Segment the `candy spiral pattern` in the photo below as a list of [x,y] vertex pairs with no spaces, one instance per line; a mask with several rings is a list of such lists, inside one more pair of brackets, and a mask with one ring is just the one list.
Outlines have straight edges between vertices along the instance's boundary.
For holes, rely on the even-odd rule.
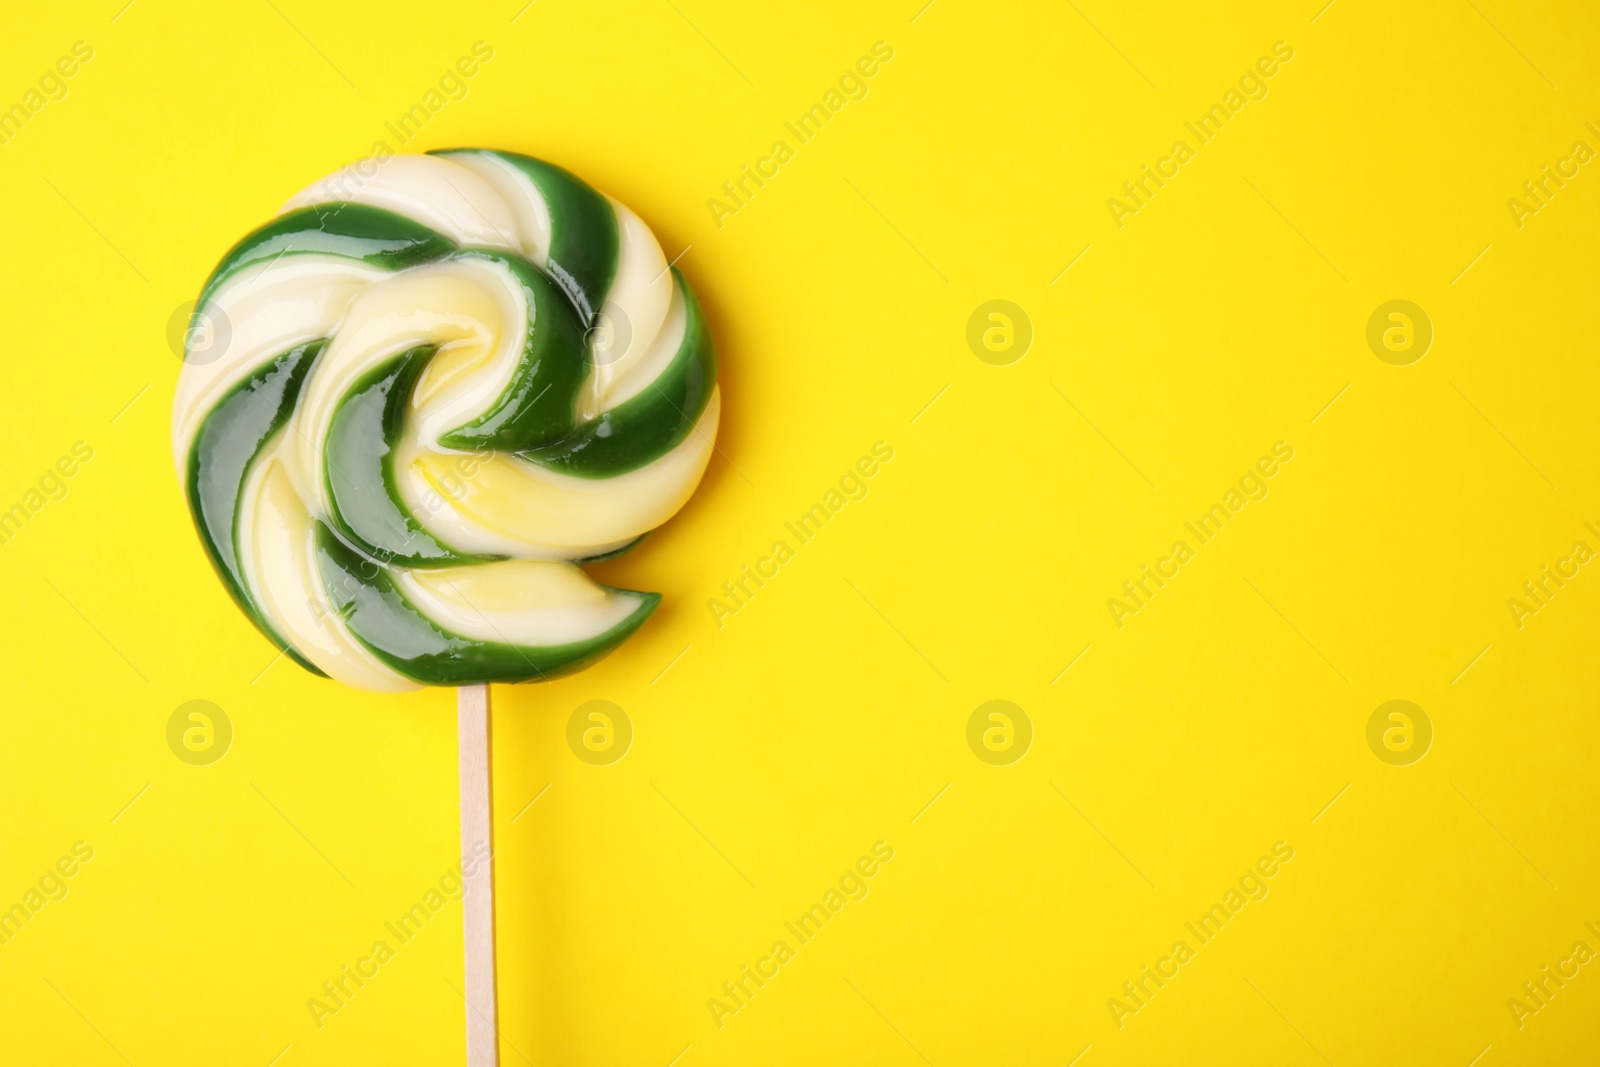
[[368,690],[535,680],[585,667],[629,637],[655,608],[660,595],[599,586],[577,565],[623,552],[681,508],[698,484],[712,451],[720,409],[714,346],[694,295],[638,216],[559,167],[511,152],[465,149],[364,161],[311,186],[225,254],[201,291],[174,402],[173,455],[201,541],[233,598],[270,640],[307,669]]

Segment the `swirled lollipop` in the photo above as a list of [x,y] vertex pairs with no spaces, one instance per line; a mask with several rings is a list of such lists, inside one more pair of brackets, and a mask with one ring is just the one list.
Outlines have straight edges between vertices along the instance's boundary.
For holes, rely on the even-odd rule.
[[379,690],[541,679],[584,666],[624,641],[650,615],[660,596],[597,585],[577,565],[624,551],[679,510],[697,485],[711,453],[720,409],[713,344],[692,292],[638,216],[559,167],[519,154],[471,149],[366,161],[312,185],[228,252],[205,283],[174,400],[173,445],[178,471],[204,547],[235,601],[271,641],[305,667],[356,687]]

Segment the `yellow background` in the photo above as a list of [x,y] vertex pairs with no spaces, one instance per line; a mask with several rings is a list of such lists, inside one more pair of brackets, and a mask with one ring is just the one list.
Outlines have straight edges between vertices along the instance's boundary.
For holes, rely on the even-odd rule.
[[[167,412],[177,371],[166,324],[226,247],[306,183],[361,155],[479,39],[495,54],[406,149],[491,145],[559,161],[638,210],[701,294],[721,348],[725,412],[718,457],[689,507],[637,552],[597,571],[666,600],[638,637],[587,674],[494,693],[503,1064],[1211,1064],[1542,1064],[1587,1062],[1600,1016],[1600,969],[1590,964],[1520,1030],[1505,1003],[1600,924],[1595,805],[1600,576],[1589,566],[1519,630],[1505,603],[1600,521],[1594,332],[1600,177],[1590,164],[1519,230],[1505,203],[1600,121],[1600,14],[1591,4],[1478,0],[1193,5],[878,3],[441,4],[107,1],[14,10],[0,44],[0,104],[17,100],[79,39],[96,54],[0,153],[7,321],[0,507],[10,507],[80,439],[95,455],[0,553],[5,657],[0,906],[10,907],[80,839],[95,855],[0,953],[0,1059],[20,1065],[462,1063],[459,906],[452,904],[320,1030],[306,1005],[450,868],[458,851],[453,695],[352,693],[277,661],[232,605],[202,558],[171,469]],[[1280,439],[1295,459],[1139,613],[1118,630],[1105,604]],[[768,986],[719,1029],[706,1004],[880,839],[896,857]],[[1217,138],[1119,230],[1105,205],[1280,39],[1296,53]],[[895,459],[739,613],[715,625],[706,604],[880,439]],[[1107,1003],[1280,839],[1295,859],[1120,1030]],[[895,58],[737,214],[717,226],[706,204],[881,39]],[[1017,302],[1034,325],[1032,350],[1008,367],[981,363],[964,340],[970,314],[991,298]],[[1368,315],[1396,297],[1424,307],[1437,336],[1420,363],[1390,367],[1366,346]],[[636,737],[620,763],[591,767],[566,747],[567,717],[591,698],[624,707]],[[186,766],[166,746],[167,717],[192,698],[225,708],[236,736],[220,763]],[[1420,763],[1390,767],[1365,742],[1372,709],[1399,697],[1425,708],[1436,737]],[[1023,707],[1036,735],[1019,763],[991,767],[966,746],[968,716],[991,698]]]

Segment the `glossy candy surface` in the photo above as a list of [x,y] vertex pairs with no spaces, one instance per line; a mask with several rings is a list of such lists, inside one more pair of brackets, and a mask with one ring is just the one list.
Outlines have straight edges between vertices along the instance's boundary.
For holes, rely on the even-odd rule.
[[525,156],[474,149],[364,161],[311,186],[227,253],[203,288],[180,379],[174,403],[173,453],[202,544],[233,598],[268,638],[304,667],[354,686],[377,690],[541,679],[580,668],[619,645],[641,625],[660,597],[597,585],[576,564],[624,551],[682,507],[711,456],[720,408],[714,347],[694,296],[638,216],[558,167]]

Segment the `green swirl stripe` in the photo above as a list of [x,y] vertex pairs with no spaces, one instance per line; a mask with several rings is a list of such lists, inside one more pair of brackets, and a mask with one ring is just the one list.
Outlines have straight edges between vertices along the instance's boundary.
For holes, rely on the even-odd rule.
[[449,238],[405,216],[379,208],[349,202],[331,202],[289,211],[251,232],[226,253],[205,284],[198,302],[202,307],[222,285],[252,265],[271,262],[285,255],[316,254],[342,257],[389,270],[397,270],[423,263],[452,251],[458,246]]
[[464,554],[438,541],[403,504],[393,466],[396,447],[404,432],[405,413],[416,381],[438,348],[425,344],[386,361],[357,381],[336,407],[324,448],[324,478],[331,504],[330,521],[344,537],[376,560],[412,567],[441,567],[501,558]]
[[186,493],[205,550],[234,600],[264,635],[298,663],[315,674],[326,676],[277,633],[250,593],[239,563],[239,505],[249,473],[264,449],[281,431],[293,409],[305,374],[328,341],[323,339],[298,346],[268,362],[236,386],[207,414],[199,429],[189,454]]
[[715,386],[717,361],[714,345],[698,302],[675,267],[672,274],[685,302],[685,331],[680,347],[665,371],[642,392],[603,414],[566,438],[543,447],[520,451],[522,457],[547,469],[586,478],[607,478],[635,470],[661,457],[682,442],[692,430]]
[[446,158],[479,155],[497,158],[517,169],[532,183],[548,207],[551,235],[547,269],[576,308],[584,328],[593,324],[615,279],[619,254],[619,228],[614,208],[606,197],[565,169],[525,155],[477,149],[435,151],[431,154]]
[[520,645],[471,639],[445,631],[415,607],[397,586],[387,569],[360,556],[319,522],[316,532],[316,562],[332,603],[358,641],[388,667],[422,684],[444,686],[548,679],[582,669],[604,656],[632,635],[659,604],[660,594],[603,589],[637,599],[637,607],[616,626],[588,640],[553,646]]
[[467,250],[453,259],[488,261],[505,267],[517,280],[527,309],[528,334],[509,386],[482,416],[439,437],[442,445],[467,451],[519,451],[540,446],[573,433],[576,421],[575,400],[590,368],[582,326],[572,307],[550,278],[525,261],[494,252]]
[[606,561],[618,558],[630,552],[649,536],[649,531],[609,551],[571,560],[575,564],[579,565]]

